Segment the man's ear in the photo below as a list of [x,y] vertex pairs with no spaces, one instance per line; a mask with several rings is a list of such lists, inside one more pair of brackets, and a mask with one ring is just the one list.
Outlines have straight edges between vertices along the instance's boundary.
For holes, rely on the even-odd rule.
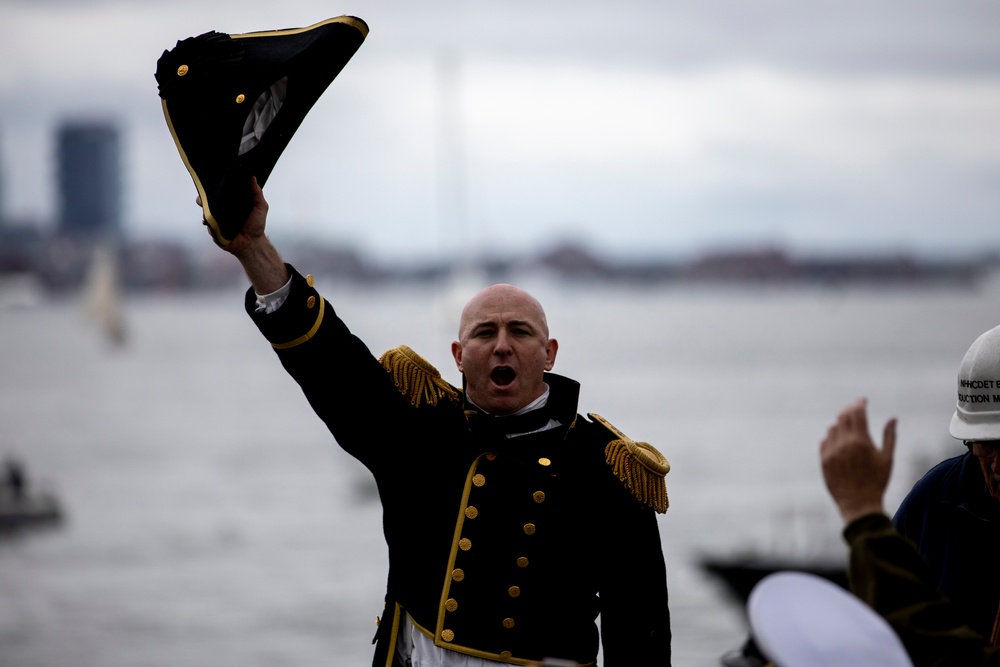
[[451,345],[451,351],[456,364],[457,368],[460,372],[464,372],[462,366],[461,360],[462,358],[462,347],[459,341],[453,341]]
[[558,349],[558,341],[555,339],[549,339],[546,348],[546,359],[545,370],[550,371],[554,366],[555,361]]

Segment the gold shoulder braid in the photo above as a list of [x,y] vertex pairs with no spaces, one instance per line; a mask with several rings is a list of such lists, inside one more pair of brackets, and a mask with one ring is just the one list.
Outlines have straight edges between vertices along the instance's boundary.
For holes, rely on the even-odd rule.
[[665,513],[669,506],[669,502],[665,482],[665,476],[670,470],[670,464],[662,454],[648,443],[631,440],[604,418],[590,412],[587,416],[617,437],[606,445],[605,452],[606,460],[616,475],[636,498],[659,513]]
[[423,405],[436,406],[442,398],[453,402],[458,400],[459,392],[442,378],[438,370],[427,361],[407,346],[403,345],[386,351],[378,361],[390,374],[395,385],[406,398],[417,408]]

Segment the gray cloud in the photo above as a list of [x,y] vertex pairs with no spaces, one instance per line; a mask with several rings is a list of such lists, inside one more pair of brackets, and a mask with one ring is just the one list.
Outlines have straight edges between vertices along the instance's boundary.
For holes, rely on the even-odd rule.
[[[363,48],[309,116],[267,186],[275,218],[287,227],[354,241],[388,254],[456,248],[455,227],[441,212],[436,64],[445,52],[458,58],[468,224],[476,243],[509,249],[540,243],[570,229],[611,249],[653,251],[708,245],[729,239],[783,241],[803,247],[874,245],[922,248],[1000,243],[994,222],[1000,211],[995,185],[1000,155],[1000,5],[966,0],[813,1],[592,2],[386,1],[344,9],[367,20],[372,31]],[[129,229],[204,240],[192,220],[191,185],[165,128],[152,74],[157,56],[182,38],[210,29],[235,32],[304,25],[327,17],[329,3],[197,2],[0,2],[0,141],[4,204],[10,213],[46,219],[53,214],[50,155],[53,129],[63,119],[88,114],[117,118],[126,134]]]

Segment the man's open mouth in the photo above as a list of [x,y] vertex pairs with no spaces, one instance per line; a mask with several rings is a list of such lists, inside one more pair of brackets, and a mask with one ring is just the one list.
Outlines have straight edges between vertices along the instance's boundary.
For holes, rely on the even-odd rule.
[[514,381],[516,374],[512,368],[504,366],[498,366],[492,370],[490,377],[493,383],[501,387],[506,387]]

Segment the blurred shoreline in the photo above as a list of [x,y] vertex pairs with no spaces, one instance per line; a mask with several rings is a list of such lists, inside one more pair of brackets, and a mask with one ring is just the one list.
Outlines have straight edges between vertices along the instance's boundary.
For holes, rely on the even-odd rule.
[[[402,261],[378,260],[355,248],[314,240],[280,239],[276,242],[287,261],[315,276],[368,284],[441,284],[470,273],[495,282],[511,282],[537,276],[563,281],[632,285],[697,284],[769,285],[804,284],[815,286],[975,287],[990,277],[1000,258],[1000,251],[984,248],[980,253],[936,258],[900,252],[867,252],[814,255],[797,254],[773,246],[748,246],[706,251],[689,259],[673,257],[624,259],[608,256],[572,238],[529,253],[501,254],[478,253],[459,260],[413,257]],[[117,261],[119,286],[126,292],[163,292],[211,289],[246,284],[238,262],[208,243],[198,249],[168,240],[119,240],[46,232],[30,226],[0,228],[0,287],[32,285],[39,293],[57,294],[82,289],[92,269],[98,248],[111,248]]]

